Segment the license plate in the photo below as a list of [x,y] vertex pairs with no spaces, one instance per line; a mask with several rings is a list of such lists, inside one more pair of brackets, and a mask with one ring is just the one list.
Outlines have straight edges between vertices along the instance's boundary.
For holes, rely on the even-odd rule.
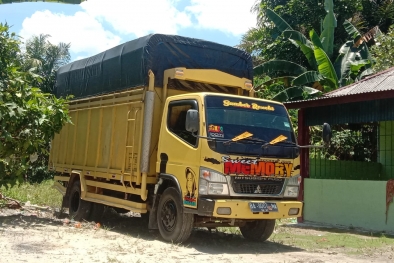
[[278,207],[277,207],[276,203],[264,202],[250,202],[249,205],[252,212],[278,212]]

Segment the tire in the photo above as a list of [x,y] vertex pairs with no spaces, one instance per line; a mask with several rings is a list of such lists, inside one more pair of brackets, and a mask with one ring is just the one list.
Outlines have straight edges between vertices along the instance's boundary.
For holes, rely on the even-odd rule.
[[273,219],[267,219],[263,220],[258,220],[251,222],[246,222],[244,226],[240,227],[239,227],[242,234],[244,238],[254,241],[266,241],[272,234],[274,230],[275,226],[275,220]]
[[158,207],[157,215],[157,219],[159,231],[163,239],[168,242],[181,243],[185,241],[189,238],[193,228],[194,220],[194,214],[183,213],[183,207],[181,201],[179,197],[179,192],[175,188],[171,187],[165,190],[161,196]]
[[103,204],[96,203],[92,203],[92,207],[91,212],[89,217],[89,221],[100,222],[103,216],[105,207]]
[[92,203],[81,199],[81,190],[80,181],[75,181],[72,186],[70,193],[69,200],[69,216],[70,218],[76,220],[74,221],[88,220],[91,212],[92,207]]

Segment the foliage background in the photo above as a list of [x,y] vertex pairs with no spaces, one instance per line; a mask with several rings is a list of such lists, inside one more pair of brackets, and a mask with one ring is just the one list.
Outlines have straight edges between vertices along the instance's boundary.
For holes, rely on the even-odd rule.
[[[0,131],[0,185],[13,185],[18,181],[22,181],[27,175],[38,174],[33,171],[44,171],[39,167],[44,167],[48,154],[48,146],[55,133],[59,131],[65,123],[70,121],[68,115],[67,104],[67,99],[57,99],[52,95],[47,93],[43,93],[40,88],[36,87],[38,84],[49,83],[46,75],[42,75],[40,71],[36,68],[27,66],[24,59],[27,54],[21,51],[21,42],[15,33],[11,33],[8,24],[0,24],[0,124],[2,128]],[[32,175],[28,180],[34,180]]]

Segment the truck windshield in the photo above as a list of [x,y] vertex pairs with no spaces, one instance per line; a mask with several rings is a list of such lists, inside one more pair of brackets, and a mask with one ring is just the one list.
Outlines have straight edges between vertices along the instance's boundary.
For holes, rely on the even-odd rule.
[[[206,109],[207,131],[207,136],[217,140],[209,140],[209,145],[212,150],[225,154],[233,154],[252,155],[289,158],[295,158],[298,154],[298,149],[295,145],[295,139],[292,127],[286,110],[283,105],[243,98],[226,97],[218,96],[206,96],[205,101]],[[271,145],[267,143],[280,136],[287,138]],[[249,136],[239,136],[246,133]]]

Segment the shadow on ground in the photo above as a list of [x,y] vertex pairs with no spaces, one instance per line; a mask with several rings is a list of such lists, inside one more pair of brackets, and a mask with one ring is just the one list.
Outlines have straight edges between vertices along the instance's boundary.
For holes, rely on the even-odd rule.
[[[219,232],[214,230],[211,232],[203,228],[198,228],[193,231],[189,240],[183,244],[179,245],[190,248],[195,248],[197,251],[210,254],[220,254],[224,253],[229,254],[267,254],[293,252],[303,251],[303,249],[268,241],[264,242],[253,242],[245,240],[241,235]],[[133,237],[138,237],[144,240],[162,240],[158,230],[148,230],[148,222],[138,217],[127,217],[107,210],[102,221],[103,225],[120,234],[129,235]]]

